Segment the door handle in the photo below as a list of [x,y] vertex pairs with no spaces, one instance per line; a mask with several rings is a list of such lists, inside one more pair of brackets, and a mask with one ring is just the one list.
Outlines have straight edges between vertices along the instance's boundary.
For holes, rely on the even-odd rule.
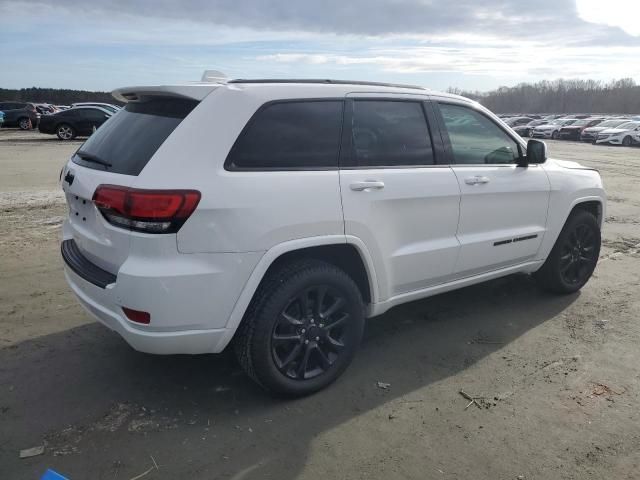
[[351,190],[356,191],[375,190],[379,190],[384,188],[384,182],[378,181],[369,180],[367,181],[359,181],[351,183],[350,186]]
[[489,183],[490,179],[488,177],[484,176],[475,176],[473,177],[469,177],[465,178],[465,183],[469,185],[484,184],[485,184]]

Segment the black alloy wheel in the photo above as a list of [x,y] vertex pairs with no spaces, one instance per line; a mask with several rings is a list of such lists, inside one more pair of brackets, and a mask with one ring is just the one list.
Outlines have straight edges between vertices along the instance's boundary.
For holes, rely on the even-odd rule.
[[352,278],[339,267],[321,260],[309,258],[291,261],[277,268],[264,279],[257,291],[234,338],[235,349],[238,360],[247,374],[269,392],[280,395],[293,396],[308,395],[325,387],[338,378],[352,361],[362,337],[365,320],[362,293]]
[[594,269],[597,261],[597,254],[599,247],[596,243],[596,235],[588,224],[578,224],[569,234],[566,238],[562,246],[562,252],[560,256],[560,273],[564,281],[569,285],[573,285],[584,284]]
[[327,285],[319,285],[302,291],[292,299],[279,315],[274,327],[271,340],[273,358],[279,371],[289,378],[303,380],[313,378],[326,372],[334,365],[344,349],[348,340],[345,327],[350,317],[345,298],[339,292]]
[[601,237],[600,226],[595,216],[587,210],[579,209],[571,213],[544,264],[534,275],[538,283],[543,289],[556,293],[566,294],[576,292],[585,285],[594,272],[599,256],[601,244]]

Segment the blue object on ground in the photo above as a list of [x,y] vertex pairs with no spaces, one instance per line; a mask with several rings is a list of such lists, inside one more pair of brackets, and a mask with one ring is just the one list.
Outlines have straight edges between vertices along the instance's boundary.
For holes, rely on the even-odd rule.
[[50,469],[48,469],[41,478],[40,480],[70,480],[65,477]]

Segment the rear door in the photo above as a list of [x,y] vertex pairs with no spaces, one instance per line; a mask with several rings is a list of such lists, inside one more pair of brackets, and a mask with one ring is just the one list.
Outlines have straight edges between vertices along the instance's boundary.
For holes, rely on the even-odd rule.
[[456,231],[458,221],[460,193],[455,175],[445,160],[440,139],[429,127],[429,119],[434,120],[431,108],[423,96],[395,98],[358,94],[348,96],[341,160],[340,181],[346,234],[360,238],[366,245],[372,255],[378,280],[381,300],[447,281],[451,277],[459,248]]
[[[64,227],[64,239],[73,239],[83,254],[92,262],[107,271],[115,274],[129,254],[129,244],[131,233],[127,230],[111,225],[105,220],[92,201],[96,189],[101,183],[129,187],[165,140],[199,102],[186,99],[158,98],[141,103],[130,102],[82,145],[68,163],[62,173],[62,183],[69,209],[69,215]],[[110,164],[106,166],[90,159],[97,159]]]
[[460,254],[455,269],[456,276],[461,277],[472,275],[524,262],[535,258],[545,232],[550,190],[550,184],[545,171],[541,166],[518,167],[515,162],[523,148],[515,138],[484,112],[467,104],[445,101],[436,103],[444,141],[461,191],[460,214],[457,236],[461,246]]

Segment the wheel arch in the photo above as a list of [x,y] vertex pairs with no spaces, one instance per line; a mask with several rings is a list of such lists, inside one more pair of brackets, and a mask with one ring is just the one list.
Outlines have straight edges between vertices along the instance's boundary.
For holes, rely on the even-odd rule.
[[595,199],[580,199],[572,206],[571,210],[565,219],[565,223],[570,216],[576,211],[581,210],[586,211],[594,215],[601,229],[604,222],[604,206],[602,200],[599,198]]
[[267,251],[254,269],[238,298],[226,325],[227,333],[220,346],[226,346],[232,339],[259,287],[266,277],[272,272],[289,261],[304,258],[313,258],[322,260],[337,266],[343,270],[352,277],[362,294],[365,304],[371,304],[377,302],[378,298],[377,282],[372,259],[364,243],[358,238],[340,235],[291,240],[277,245]]
[[555,205],[550,203],[550,213],[548,217],[547,231],[544,236],[542,243],[538,251],[537,260],[546,260],[552,249],[564,226],[572,213],[577,210],[585,210],[595,215],[601,230],[604,224],[604,220],[606,213],[606,200],[604,193],[601,189],[590,189],[590,191],[585,191],[577,195],[572,199],[559,199]]

